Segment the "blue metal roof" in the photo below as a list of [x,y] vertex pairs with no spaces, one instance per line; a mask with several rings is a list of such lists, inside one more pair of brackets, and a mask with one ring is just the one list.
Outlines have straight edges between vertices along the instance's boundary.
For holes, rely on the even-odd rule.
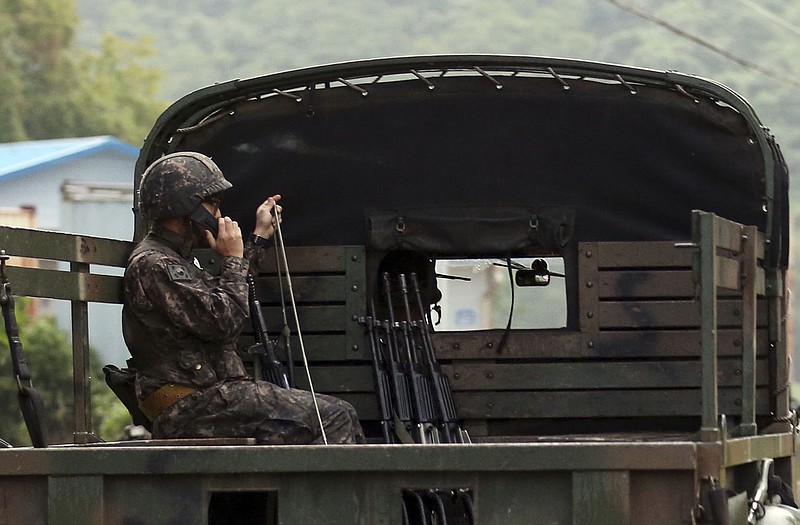
[[96,137],[56,139],[8,143],[0,144],[0,180],[18,176],[66,161],[79,159],[88,155],[108,150],[113,150],[135,158],[140,154],[138,148],[125,143],[114,137],[108,136],[98,136]]

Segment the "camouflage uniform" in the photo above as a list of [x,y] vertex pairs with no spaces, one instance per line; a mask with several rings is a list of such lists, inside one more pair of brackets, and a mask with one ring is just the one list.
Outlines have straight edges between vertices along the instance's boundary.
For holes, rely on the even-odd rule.
[[[265,444],[301,444],[322,442],[322,435],[310,392],[295,389],[287,390],[264,381],[256,381],[247,376],[243,363],[235,351],[235,343],[249,312],[247,283],[248,259],[224,256],[220,275],[216,278],[194,265],[190,243],[176,233],[156,224],[130,256],[124,279],[123,332],[137,370],[136,393],[140,403],[164,385],[181,385],[197,389],[157,414],[152,423],[152,433],[155,438],[227,437],[252,437]],[[328,443],[364,442],[363,434],[354,409],[347,402],[319,394],[317,398]],[[248,242],[245,254],[253,255],[254,247]]]

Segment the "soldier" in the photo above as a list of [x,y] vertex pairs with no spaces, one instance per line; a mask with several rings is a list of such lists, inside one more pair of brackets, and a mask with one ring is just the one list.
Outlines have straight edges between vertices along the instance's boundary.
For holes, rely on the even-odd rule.
[[[257,208],[255,230],[245,244],[237,222],[221,215],[219,194],[233,186],[209,157],[193,152],[180,152],[161,157],[144,172],[140,186],[139,210],[142,217],[153,222],[148,234],[130,255],[124,278],[123,333],[136,369],[136,392],[140,408],[152,422],[153,438],[252,437],[262,444],[301,444],[322,442],[322,434],[310,391],[284,388],[248,377],[234,346],[249,312],[247,276],[250,259],[274,232],[273,207],[280,217],[279,194],[269,198]],[[335,398],[318,394],[317,399],[328,443],[363,443],[363,433],[352,405]],[[216,278],[197,266],[190,250],[205,244],[222,257],[221,272]]]

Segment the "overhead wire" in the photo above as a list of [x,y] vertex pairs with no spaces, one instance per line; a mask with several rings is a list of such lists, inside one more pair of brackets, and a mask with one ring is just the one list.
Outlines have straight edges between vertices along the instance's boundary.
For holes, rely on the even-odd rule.
[[736,0],[736,1],[784,28],[800,36],[800,27],[796,26],[781,18],[779,16],[750,0]]
[[757,63],[734,54],[696,35],[690,33],[662,19],[628,5],[622,3],[617,0],[606,0],[611,4],[622,10],[641,18],[654,23],[681,37],[701,46],[738,64],[766,76],[800,89],[800,80],[782,74],[770,68],[764,67]]

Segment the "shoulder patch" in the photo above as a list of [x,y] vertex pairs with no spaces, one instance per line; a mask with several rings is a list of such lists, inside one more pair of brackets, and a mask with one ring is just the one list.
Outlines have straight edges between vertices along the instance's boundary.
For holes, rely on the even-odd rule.
[[171,281],[192,281],[192,276],[184,265],[180,264],[168,264],[167,267],[168,274]]

